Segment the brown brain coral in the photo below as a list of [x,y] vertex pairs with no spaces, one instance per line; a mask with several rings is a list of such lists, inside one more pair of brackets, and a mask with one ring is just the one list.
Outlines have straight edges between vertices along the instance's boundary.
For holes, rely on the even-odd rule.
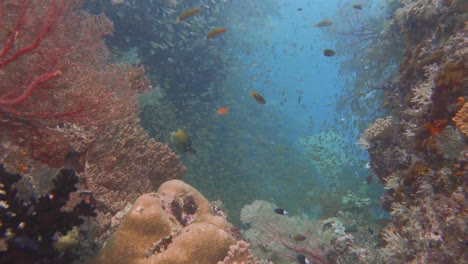
[[92,263],[124,263],[128,264],[135,263],[181,264],[186,263],[216,263],[223,260],[229,249],[236,241],[229,232],[231,225],[223,218],[212,214],[209,203],[205,197],[194,188],[177,179],[162,184],[157,193],[144,194],[136,201],[120,226],[111,238],[92,261]]

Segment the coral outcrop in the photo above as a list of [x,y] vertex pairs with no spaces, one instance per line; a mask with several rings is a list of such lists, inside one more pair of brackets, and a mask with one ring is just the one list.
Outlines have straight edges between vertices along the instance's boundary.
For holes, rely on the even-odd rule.
[[136,263],[180,264],[189,263],[216,263],[223,260],[227,254],[231,245],[236,244],[236,240],[230,233],[231,225],[223,218],[212,213],[210,204],[205,197],[195,189],[179,180],[173,180],[162,184],[156,193],[144,194],[135,202],[120,226],[115,233],[92,261],[92,263],[123,263],[127,264]]
[[391,129],[395,132],[378,144],[372,144],[369,149],[371,169],[385,185],[386,193],[381,199],[383,208],[389,211],[392,217],[380,234],[382,239],[378,249],[384,263],[466,263],[467,256],[466,245],[467,230],[466,226],[467,206],[466,186],[468,159],[466,135],[466,106],[468,66],[468,35],[467,12],[465,1],[419,0],[401,0],[402,6],[395,14],[395,18],[405,36],[407,46],[405,56],[400,65],[398,78],[388,87],[403,98],[402,103],[394,106],[390,114],[394,121]]

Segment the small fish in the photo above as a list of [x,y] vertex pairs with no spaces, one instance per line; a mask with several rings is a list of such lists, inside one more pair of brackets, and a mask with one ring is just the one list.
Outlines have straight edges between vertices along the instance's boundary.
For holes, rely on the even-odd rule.
[[288,212],[281,208],[278,208],[274,209],[274,212],[281,215],[287,215],[288,213]]
[[297,11],[303,11],[303,8],[297,8]]
[[292,236],[290,234],[289,238],[294,240],[298,242],[304,241],[308,238],[303,235],[299,234],[294,234],[296,235]]
[[297,260],[299,264],[311,264],[311,261],[306,258],[305,255],[301,254],[298,254],[296,257]]
[[363,8],[361,4],[355,4],[351,6],[354,7],[352,8],[359,10],[361,10]]
[[331,57],[335,55],[336,53],[334,50],[330,49],[325,49],[323,52],[324,55],[328,57]]
[[192,148],[192,143],[191,136],[186,132],[182,129],[178,129],[177,131],[173,132],[170,133],[170,142],[179,152],[183,153],[187,152],[192,154],[196,154],[196,150]]
[[250,96],[254,98],[259,104],[265,104],[266,102],[266,101],[259,93],[252,91],[251,90]]
[[212,38],[221,34],[225,33],[228,30],[225,28],[217,28],[215,29],[214,29],[207,33],[207,39]]
[[22,163],[21,163],[18,170],[19,170],[19,172],[23,174],[27,172],[28,172],[29,168],[29,167]]
[[314,27],[325,27],[333,25],[333,22],[332,21],[324,20],[326,21],[322,21],[315,24]]
[[366,182],[368,185],[372,184],[373,180],[373,176],[372,175],[368,175],[366,178]]
[[299,96],[298,99],[298,104],[300,104],[302,96]]
[[197,8],[192,8],[182,13],[176,20],[176,24],[180,23],[180,21],[187,19],[192,16],[199,13],[201,11]]
[[220,115],[224,115],[229,113],[229,108],[227,107],[221,107],[223,108],[219,108],[217,111],[218,114]]

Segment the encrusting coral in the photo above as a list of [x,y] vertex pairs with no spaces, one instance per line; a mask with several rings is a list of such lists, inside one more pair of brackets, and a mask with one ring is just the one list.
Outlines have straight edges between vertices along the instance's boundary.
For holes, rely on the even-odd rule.
[[231,245],[235,245],[236,241],[230,233],[231,225],[223,218],[212,213],[210,205],[206,198],[194,188],[179,180],[171,180],[161,185],[157,193],[144,194],[135,202],[120,226],[92,262],[97,264],[102,263],[156,263],[160,264],[169,263],[173,264],[192,263],[216,263],[224,259]]

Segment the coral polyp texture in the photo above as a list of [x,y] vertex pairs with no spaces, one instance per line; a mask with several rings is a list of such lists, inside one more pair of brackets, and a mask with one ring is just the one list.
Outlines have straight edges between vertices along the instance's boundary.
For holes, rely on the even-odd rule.
[[223,260],[227,256],[230,246],[236,244],[236,240],[230,233],[231,225],[222,217],[213,214],[209,203],[205,197],[192,187],[179,180],[174,180],[163,183],[156,193],[145,194],[139,197],[128,213],[120,226],[91,263],[156,263],[160,264],[207,263],[216,263]]
[[[465,263],[468,258],[466,247],[468,232],[466,227],[467,207],[466,186],[468,157],[467,134],[467,105],[465,101],[468,90],[468,25],[466,21],[466,4],[461,1],[413,1],[401,0],[402,7],[395,12],[395,19],[405,37],[406,51],[399,68],[399,77],[390,86],[391,92],[400,94],[404,98],[402,104],[395,105],[391,112],[393,133],[376,144],[371,144],[369,149],[371,169],[385,185],[386,193],[381,199],[381,204],[392,216],[390,222],[381,232],[382,241],[379,251],[384,263]],[[374,125],[367,130],[363,138],[369,137],[367,132],[374,129]]]
[[453,121],[459,129],[464,135],[464,136],[468,137],[468,103],[464,103],[460,110],[457,112],[456,116],[452,118]]

